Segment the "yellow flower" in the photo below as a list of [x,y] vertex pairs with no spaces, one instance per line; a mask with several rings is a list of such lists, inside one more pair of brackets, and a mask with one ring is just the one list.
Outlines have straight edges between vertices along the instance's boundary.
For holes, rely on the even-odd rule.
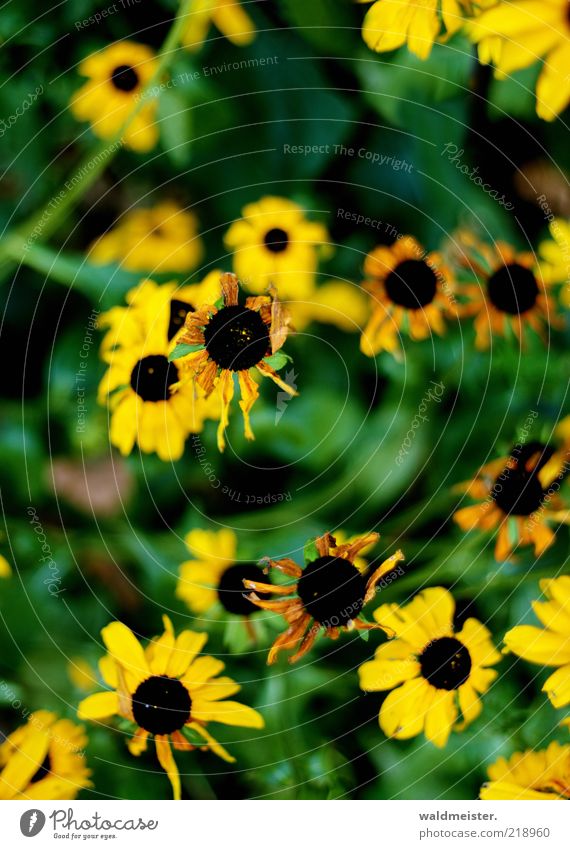
[[397,352],[400,330],[406,330],[413,340],[423,340],[433,332],[442,335],[445,331],[444,315],[454,312],[450,295],[451,276],[440,255],[434,252],[428,254],[412,236],[403,236],[390,247],[379,246],[367,255],[364,265],[364,273],[367,280],[366,287],[370,295],[370,318],[361,338],[361,351],[369,357],[383,350]]
[[540,587],[548,601],[533,601],[532,606],[535,614],[542,624],[542,628],[529,625],[514,626],[504,637],[506,650],[531,662],[546,666],[558,667],[556,671],[548,677],[542,688],[555,708],[560,708],[570,704],[570,576],[563,576],[553,579],[544,579],[540,581]]
[[570,221],[558,218],[549,223],[549,228],[552,240],[545,240],[539,245],[540,267],[544,281],[548,283],[565,283],[561,293],[561,301],[564,306],[570,307]]
[[250,422],[250,412],[259,396],[259,389],[251,374],[254,368],[258,374],[269,378],[290,395],[297,395],[296,391],[277,375],[275,368],[281,368],[288,358],[281,353],[278,363],[274,358],[285,343],[289,330],[289,318],[273,292],[268,296],[248,297],[243,307],[238,303],[239,289],[237,277],[229,272],[221,275],[221,307],[214,304],[203,304],[197,311],[187,314],[185,328],[177,339],[177,346],[172,356],[209,398],[216,390],[222,406],[218,431],[218,449],[223,452],[225,445],[225,431],[229,421],[229,410],[234,392],[234,376],[237,372],[241,395],[240,406],[244,420],[244,431],[247,439],[255,439]]
[[244,579],[263,580],[262,570],[256,563],[237,561],[237,537],[231,529],[222,529],[216,532],[196,529],[189,532],[185,538],[186,545],[195,559],[186,561],[180,565],[180,576],[175,594],[186,602],[192,612],[199,615],[206,612],[219,602],[227,613],[248,618],[257,609],[245,595]]
[[568,71],[570,64],[570,19],[567,0],[514,0],[514,2],[500,2],[477,17],[470,23],[468,31],[473,41],[478,43],[479,58],[482,63],[494,63],[497,77],[503,77],[535,63],[540,56],[544,60],[536,88],[537,114],[545,120],[551,121],[563,110],[570,100],[570,78]]
[[87,738],[82,727],[66,719],[60,719],[54,714],[47,711],[36,711],[29,716],[28,722],[9,735],[0,746],[0,800],[54,800],[75,799],[82,789],[92,786],[89,780],[90,770],[86,767],[83,750],[87,743]]
[[[495,0],[440,0],[377,0],[367,13],[363,25],[362,32],[363,38],[369,48],[378,52],[391,51],[407,43],[408,49],[422,59],[429,57],[434,41],[444,37],[442,33],[442,22],[445,28],[445,38],[449,37],[462,26],[465,18],[472,15],[478,6],[489,6]],[[362,3],[368,3],[372,0],[356,0]]]
[[487,628],[475,618],[467,619],[461,631],[455,633],[453,625],[455,603],[450,593],[444,588],[436,587],[423,590],[407,605],[386,604],[375,610],[374,617],[386,630],[391,629],[397,636],[377,648],[374,660],[364,663],[359,670],[361,688],[366,691],[391,691],[382,704],[379,716],[380,726],[387,736],[399,739],[408,739],[424,732],[427,738],[438,747],[445,747],[452,730],[462,730],[479,716],[482,706],[480,696],[485,693],[497,676],[497,672],[489,667],[498,663],[501,657],[493,645]]
[[157,273],[174,272],[186,272],[198,265],[203,255],[203,244],[197,233],[197,219],[193,212],[184,210],[172,201],[165,201],[149,209],[135,209],[125,214],[120,220],[118,224],[97,239],[89,248],[89,259],[95,263],[102,264],[116,263],[129,270]]
[[179,751],[189,751],[195,749],[210,750],[229,763],[236,761],[209,733],[206,726],[211,722],[260,729],[265,724],[259,713],[251,708],[227,699],[239,691],[240,686],[229,677],[217,677],[224,667],[222,662],[210,656],[198,656],[207,641],[207,635],[185,630],[176,638],[170,618],[163,616],[164,633],[149,642],[145,649],[127,626],[115,620],[100,632],[109,654],[100,660],[100,670],[105,683],[113,689],[94,694],[83,700],[78,707],[78,716],[83,719],[106,720],[116,716],[133,723],[134,735],[128,743],[131,754],[137,756],[146,750],[149,735],[154,738],[158,760],[170,779],[175,799],[181,799],[180,778],[171,747]]
[[213,24],[229,41],[238,46],[247,46],[255,39],[255,29],[253,21],[241,6],[239,0],[194,0],[190,13],[188,25],[182,37],[183,44],[191,50],[196,51],[201,47],[207,36],[210,25]]
[[302,208],[291,200],[267,195],[256,203],[247,204],[242,211],[242,217],[231,225],[225,237],[225,243],[228,249],[234,251],[234,270],[246,290],[259,294],[265,292],[270,285],[277,287],[281,300],[298,299],[302,300],[313,292],[318,259],[318,246],[327,243],[329,238],[326,228],[321,224],[308,221]]
[[514,551],[518,546],[534,545],[535,556],[541,556],[555,541],[555,535],[549,526],[549,522],[570,522],[570,511],[563,509],[564,505],[557,492],[565,472],[565,458],[563,454],[534,440],[522,446],[515,446],[510,456],[498,459],[481,467],[474,480],[460,484],[455,489],[477,500],[477,504],[459,509],[452,517],[464,532],[477,528],[486,531],[499,528],[495,549],[495,559],[499,562],[511,559]]
[[[186,314],[192,309],[189,299],[194,296],[193,287],[178,289],[175,284],[157,285],[152,281],[145,281],[128,294],[129,306],[115,308],[100,317],[100,325],[110,328],[103,341],[101,355],[109,367],[99,386],[99,403],[108,405],[111,413],[110,440],[124,455],[129,455],[136,442],[144,453],[156,452],[162,460],[177,460],[182,456],[187,435],[202,431],[205,418],[219,418],[219,399],[205,399],[203,391],[190,380],[181,381],[179,367],[168,359]],[[209,288],[210,282],[205,280],[203,286]]]
[[509,245],[501,241],[496,241],[492,247],[480,241],[470,233],[463,232],[458,235],[457,261],[476,281],[458,285],[456,290],[468,300],[458,306],[457,311],[461,317],[475,316],[476,345],[477,349],[484,350],[489,347],[492,333],[505,336],[509,327],[519,341],[523,340],[525,326],[530,327],[545,340],[544,326],[559,326],[560,322],[547,291],[547,282],[535,267],[537,262],[532,252],[517,252]]
[[0,578],[9,578],[12,574],[12,570],[10,564],[7,559],[0,555]]
[[547,749],[536,751],[528,750],[522,753],[514,753],[508,760],[502,757],[488,768],[489,782],[483,785],[480,792],[481,800],[570,800],[570,745],[561,745],[553,741]]
[[[111,45],[83,60],[79,66],[79,73],[90,80],[73,95],[70,107],[76,120],[90,121],[94,134],[103,139],[113,138],[126,121],[134,109],[144,87],[153,77],[157,64],[154,52],[147,46],[129,41],[121,41]],[[154,122],[157,106],[156,101],[151,101],[140,109],[127,128],[123,140],[126,146],[138,152],[149,151],[158,141],[158,129]]]
[[[267,565],[294,579],[294,584],[276,585],[254,580],[244,580],[244,586],[253,591],[249,597],[258,608],[282,614],[289,626],[275,641],[269,653],[268,664],[274,663],[282,649],[297,649],[289,659],[292,664],[309,651],[322,629],[329,639],[337,639],[342,631],[365,631],[384,627],[365,621],[361,616],[362,609],[374,596],[377,583],[404,558],[403,552],[398,551],[374,569],[370,575],[363,575],[354,561],[361,551],[367,551],[379,540],[379,535],[374,532],[341,544],[328,532],[314,541],[314,549],[308,557],[304,569],[289,558],[274,560],[266,558]],[[275,600],[262,598],[263,594],[294,597]]]
[[368,311],[367,298],[364,292],[358,285],[341,280],[328,280],[319,286],[315,286],[303,298],[288,300],[286,304],[291,316],[291,322],[296,331],[301,331],[312,322],[316,322],[333,325],[346,332],[361,332],[368,318]]

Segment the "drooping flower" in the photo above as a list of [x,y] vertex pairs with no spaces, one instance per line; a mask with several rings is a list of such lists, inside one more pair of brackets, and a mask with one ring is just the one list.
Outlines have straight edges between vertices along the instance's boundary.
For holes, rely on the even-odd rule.
[[544,328],[550,324],[555,326],[560,323],[547,290],[547,284],[536,267],[535,256],[529,252],[518,253],[505,242],[497,241],[492,247],[480,241],[470,233],[463,232],[458,235],[459,249],[455,255],[459,264],[475,281],[458,284],[458,290],[467,300],[458,306],[458,314],[462,317],[474,316],[475,342],[477,348],[484,350],[489,347],[492,333],[505,336],[509,327],[518,340],[522,342],[525,326],[530,327],[544,339]]
[[153,273],[180,272],[190,271],[198,265],[203,255],[203,245],[197,230],[197,218],[192,211],[182,209],[178,204],[172,201],[164,201],[151,208],[131,210],[124,215],[116,225],[96,240],[89,248],[89,259],[98,264],[116,263],[129,270]]
[[31,714],[26,723],[7,736],[0,746],[0,800],[54,800],[75,799],[82,789],[92,786],[89,778],[91,771],[87,768],[84,751],[87,741],[84,728],[66,719],[61,719],[51,712],[40,710]]
[[[153,78],[157,65],[154,52],[150,47],[130,41],[120,41],[90,55],[79,64],[79,73],[89,79],[73,96],[70,107],[75,119],[82,121],[89,121],[94,134],[103,139],[111,139],[116,135],[137,106],[145,85]],[[155,121],[157,102],[149,99],[137,112],[126,129],[123,141],[126,146],[138,152],[144,152],[153,148],[158,140],[158,130]]]
[[365,287],[369,293],[371,315],[361,338],[361,351],[369,357],[383,350],[394,352],[398,349],[400,331],[406,331],[413,340],[423,340],[433,332],[442,335],[445,331],[445,315],[453,312],[452,283],[450,273],[438,252],[427,253],[412,236],[403,236],[391,246],[379,246],[367,255],[364,265]]
[[225,664],[211,656],[199,655],[207,640],[207,635],[186,630],[176,637],[169,617],[163,616],[164,634],[152,640],[144,648],[130,629],[116,620],[102,630],[102,638],[109,653],[99,663],[103,680],[112,689],[89,696],[80,703],[77,714],[82,718],[102,721],[117,717],[130,722],[133,735],[128,744],[130,752],[136,757],[146,750],[149,737],[154,738],[158,760],[170,779],[175,799],[181,799],[181,781],[171,747],[178,751],[210,750],[227,762],[236,761],[211,735],[207,729],[210,722],[259,729],[265,724],[259,713],[251,708],[227,698],[239,692],[240,686],[227,676],[218,677]]
[[[274,663],[282,649],[297,649],[289,659],[292,664],[309,651],[319,633],[324,632],[328,638],[337,639],[341,631],[364,630],[383,628],[383,624],[367,623],[361,615],[362,609],[374,596],[377,583],[405,557],[400,550],[376,567],[370,575],[363,574],[355,564],[356,556],[377,542],[379,534],[371,533],[340,545],[329,532],[315,540],[306,553],[307,560],[304,569],[289,558],[274,560],[266,557],[267,568],[272,568],[295,580],[288,585],[277,585],[255,580],[244,580],[244,587],[253,591],[249,597],[258,608],[282,614],[289,626],[276,640],[269,653],[268,664]],[[286,596],[277,600],[261,598],[262,594]]]
[[570,800],[570,745],[562,745],[553,741],[546,749],[535,751],[516,752],[508,759],[501,757],[488,768],[489,781],[482,786],[479,797],[484,800]]
[[552,121],[567,105],[570,100],[570,78],[568,74],[570,63],[570,19],[567,0],[513,0],[513,2],[499,2],[476,17],[468,26],[468,32],[473,41],[478,44],[479,58],[482,63],[494,63],[497,78],[503,78],[542,59],[542,67],[536,89],[536,112],[543,120]]
[[423,732],[434,745],[444,748],[452,731],[459,731],[474,721],[482,711],[481,695],[485,693],[498,675],[492,667],[502,658],[493,645],[489,630],[475,618],[468,618],[460,631],[455,631],[453,623],[455,601],[447,589],[434,587],[422,591],[407,605],[386,604],[376,610],[373,617],[384,627],[390,629],[397,636],[377,648],[374,659],[363,664],[359,670],[361,688],[366,691],[391,691],[382,703],[379,716],[380,727],[387,736],[407,740]]
[[254,40],[256,33],[253,21],[243,8],[238,0],[194,0],[188,20],[188,24],[183,34],[182,40],[184,45],[192,51],[198,50],[207,38],[211,23],[231,42],[237,46],[247,46]]
[[229,419],[229,410],[234,392],[234,375],[237,374],[241,396],[240,405],[244,420],[244,432],[247,439],[255,439],[250,422],[250,412],[259,396],[259,388],[252,375],[252,370],[272,380],[289,395],[296,395],[297,391],[278,376],[276,370],[284,365],[288,358],[280,351],[287,338],[289,318],[274,293],[266,296],[248,297],[243,305],[239,303],[239,285],[236,275],[226,273],[221,276],[221,301],[202,305],[195,311],[187,315],[184,329],[177,340],[177,345],[171,357],[180,368],[191,376],[208,397],[215,393],[220,398],[221,412],[218,433],[218,449],[223,452],[225,445],[225,432]]
[[326,228],[321,224],[308,220],[303,209],[293,201],[285,198],[266,196],[256,203],[247,204],[242,211],[242,217],[231,225],[225,237],[226,247],[234,252],[233,267],[244,288],[256,294],[266,291],[269,286],[276,286],[282,300],[302,300],[313,294],[315,287],[315,277],[319,256],[319,247],[327,244],[329,238]]
[[486,531],[498,529],[495,554],[496,561],[508,560],[519,546],[534,545],[534,554],[538,557],[554,543],[555,535],[548,523],[570,523],[570,511],[565,509],[558,492],[567,469],[565,454],[534,440],[522,446],[516,446],[509,457],[498,459],[481,467],[473,481],[460,484],[455,489],[477,500],[477,504],[459,509],[452,517],[462,530],[469,531],[476,528]]
[[508,631],[504,639],[506,650],[531,662],[546,666],[559,667],[547,679],[542,688],[556,709],[570,704],[570,576],[562,576],[554,579],[544,579],[540,581],[540,587],[547,601],[532,601],[532,609],[543,627],[528,625],[518,625]]

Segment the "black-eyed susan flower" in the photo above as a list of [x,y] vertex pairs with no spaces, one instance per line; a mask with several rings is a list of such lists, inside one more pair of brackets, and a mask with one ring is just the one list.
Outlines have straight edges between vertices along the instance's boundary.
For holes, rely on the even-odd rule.
[[559,283],[564,284],[561,290],[560,301],[566,307],[570,307],[570,222],[560,218],[555,218],[549,225],[551,239],[543,241],[539,246],[539,264],[541,274],[546,283]]
[[238,46],[247,46],[255,39],[255,27],[253,21],[240,4],[240,0],[195,0],[192,6],[187,25],[182,37],[183,44],[192,51],[198,50],[206,39],[211,23],[231,42]]
[[570,800],[570,745],[562,745],[553,741],[545,750],[517,752],[507,759],[502,757],[488,767],[489,781],[482,786],[479,797],[483,800]]
[[146,750],[149,737],[154,738],[158,760],[170,779],[175,799],[181,798],[180,778],[171,747],[178,751],[189,751],[197,748],[212,751],[227,762],[236,760],[206,730],[210,722],[259,729],[264,725],[261,715],[251,708],[228,698],[239,691],[240,686],[227,676],[218,677],[225,664],[211,656],[199,655],[207,640],[207,634],[185,630],[176,637],[169,617],[163,616],[164,634],[150,641],[145,649],[130,629],[116,620],[102,630],[102,638],[109,653],[100,661],[100,670],[105,683],[112,689],[89,696],[80,703],[77,713],[81,719],[106,720],[116,717],[126,720],[134,733],[128,745],[131,753],[136,756]]
[[450,273],[440,254],[435,252],[427,253],[412,236],[402,236],[390,247],[380,246],[367,255],[364,265],[365,287],[369,293],[371,315],[361,338],[361,351],[369,357],[383,350],[394,352],[398,348],[400,331],[407,332],[413,340],[423,340],[434,332],[442,336],[445,330],[445,314],[453,312],[452,285]]
[[[70,106],[72,113],[77,120],[90,122],[93,132],[102,139],[111,139],[118,133],[135,108],[145,86],[152,78],[156,70],[157,62],[154,52],[150,47],[130,41],[122,41],[113,44],[87,57],[79,64],[79,73],[89,81],[80,88],[72,98]],[[158,131],[155,121],[157,101],[150,101],[143,105],[132,119],[124,134],[124,144],[135,151],[142,152],[150,150],[158,141]]]
[[179,337],[172,358],[180,367],[195,378],[196,382],[208,398],[216,391],[222,408],[218,430],[218,449],[223,452],[225,445],[224,433],[229,421],[229,410],[234,392],[234,376],[237,372],[241,396],[240,405],[244,420],[244,431],[247,439],[255,439],[250,422],[250,412],[259,395],[258,386],[251,374],[253,368],[263,376],[272,379],[283,391],[295,396],[297,391],[278,376],[275,369],[283,366],[288,358],[279,353],[287,337],[289,318],[274,293],[266,296],[248,297],[243,306],[238,302],[239,288],[237,277],[229,272],[221,275],[221,302],[203,305],[186,317],[185,327]]
[[203,257],[203,244],[198,235],[197,218],[192,211],[182,209],[178,204],[172,201],[166,201],[146,209],[135,209],[125,214],[115,226],[97,239],[89,248],[89,259],[98,264],[116,263],[129,270],[157,273],[176,272],[186,272],[196,267]]
[[[407,43],[408,49],[422,59],[428,59],[435,41],[443,37],[447,38],[461,28],[466,17],[471,16],[477,7],[488,6],[495,0],[429,0],[376,0],[365,16],[362,31],[363,38],[368,47],[377,52],[391,51]],[[370,3],[372,0],[356,0],[362,3]]]
[[266,196],[257,202],[246,205],[242,211],[242,217],[231,225],[225,237],[226,247],[234,252],[233,267],[244,288],[251,292],[258,294],[266,291],[269,286],[276,286],[282,300],[302,300],[313,292],[320,248],[330,240],[326,229],[322,224],[309,221],[301,207],[289,199],[271,196]]
[[497,78],[503,78],[516,71],[534,64],[542,56],[542,68],[536,85],[536,112],[544,120],[551,121],[563,110],[570,100],[570,78],[568,74],[570,63],[570,19],[567,0],[514,0],[514,2],[499,2],[489,9],[484,11],[468,24],[468,33],[477,44],[481,63],[494,63]]
[[408,739],[423,732],[435,746],[445,747],[452,730],[461,730],[474,721],[482,711],[481,695],[485,693],[498,674],[492,667],[500,661],[502,655],[494,648],[489,630],[475,618],[467,619],[461,631],[455,632],[453,623],[455,601],[447,589],[435,587],[421,591],[407,605],[386,604],[374,611],[374,618],[397,636],[377,648],[374,659],[363,664],[359,669],[360,687],[366,691],[391,691],[382,703],[379,716],[380,727],[389,738]]
[[459,235],[459,243],[463,246],[457,257],[459,264],[477,277],[477,282],[460,284],[459,290],[468,301],[457,306],[460,317],[475,316],[476,348],[483,350],[488,349],[492,333],[505,336],[509,327],[518,340],[522,340],[525,325],[531,328],[544,339],[544,326],[558,324],[553,303],[547,291],[547,284],[537,268],[534,255],[529,252],[517,252],[505,242],[497,241],[492,247],[464,232]]
[[219,406],[216,398],[206,399],[202,390],[191,380],[181,380],[180,368],[168,359],[183,320],[191,307],[184,297],[180,298],[175,286],[158,286],[151,281],[145,281],[130,293],[130,307],[119,307],[100,317],[100,325],[110,327],[103,341],[101,356],[109,367],[99,386],[99,402],[108,405],[111,414],[110,441],[125,455],[129,454],[136,443],[144,453],[156,452],[162,460],[177,460],[182,456],[187,435],[202,431],[205,418],[219,418]]
[[544,579],[540,581],[540,587],[547,601],[532,601],[532,609],[543,627],[528,625],[518,625],[507,632],[504,639],[506,651],[511,652],[524,659],[544,666],[559,667],[546,680],[542,688],[556,709],[570,704],[570,576],[562,576],[554,579]]
[[177,596],[184,600],[193,613],[199,615],[211,610],[217,603],[230,615],[243,617],[246,622],[258,609],[247,597],[243,582],[245,579],[256,580],[264,580],[261,568],[253,562],[237,561],[237,536],[231,529],[224,528],[216,532],[198,529],[191,530],[185,537],[185,542],[194,559],[185,561],[180,567],[180,576],[176,591]]
[[41,710],[32,713],[26,723],[7,736],[0,746],[0,800],[52,800],[75,799],[82,789],[92,786],[89,777],[91,773],[87,767],[84,752],[87,741],[84,728],[66,719],[61,719],[51,712]]
[[[258,608],[282,614],[289,626],[275,641],[269,653],[268,664],[274,663],[282,649],[297,649],[288,659],[293,663],[309,651],[319,633],[324,632],[328,638],[337,639],[342,631],[363,631],[384,627],[383,624],[368,623],[361,616],[362,609],[374,596],[377,583],[405,557],[399,550],[373,570],[370,575],[363,574],[355,563],[358,554],[374,545],[380,537],[377,533],[371,533],[340,545],[328,531],[305,549],[306,562],[303,568],[289,558],[275,560],[265,558],[266,568],[273,568],[295,581],[286,585],[276,585],[254,580],[244,580],[244,586],[253,592],[248,596]],[[287,597],[276,600],[261,598],[262,594],[273,594]]]
[[455,491],[464,492],[479,503],[457,510],[452,517],[464,532],[476,529],[486,531],[498,529],[495,551],[495,559],[500,562],[509,559],[519,546],[534,545],[535,556],[540,556],[554,543],[555,535],[548,523],[570,523],[570,511],[565,509],[558,492],[567,470],[567,464],[564,454],[540,443],[534,441],[522,446],[515,446],[510,456],[501,458],[484,465],[473,480],[458,485]]

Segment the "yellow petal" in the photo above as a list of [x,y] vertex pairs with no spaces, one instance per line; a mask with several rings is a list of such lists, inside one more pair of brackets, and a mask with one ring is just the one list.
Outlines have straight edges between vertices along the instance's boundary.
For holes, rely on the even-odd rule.
[[101,692],[92,695],[82,700],[78,707],[77,714],[80,719],[89,719],[96,720],[108,718],[119,713],[119,698],[116,692]]
[[252,708],[237,702],[231,701],[210,702],[205,700],[203,702],[198,695],[192,706],[192,715],[193,719],[199,720],[207,722],[212,721],[220,722],[228,725],[239,726],[259,729],[264,727],[264,721],[262,716]]
[[143,648],[131,630],[121,622],[115,621],[101,630],[102,638],[109,652],[117,662],[132,674],[139,682],[149,675],[149,669]]
[[156,749],[159,762],[167,774],[172,786],[174,799],[181,800],[181,784],[179,772],[175,762],[168,737],[158,736],[155,739]]

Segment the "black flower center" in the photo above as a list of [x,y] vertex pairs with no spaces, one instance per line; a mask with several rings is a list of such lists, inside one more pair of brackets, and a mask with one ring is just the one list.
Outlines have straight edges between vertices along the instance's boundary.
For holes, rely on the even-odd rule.
[[42,763],[34,774],[30,779],[30,784],[36,783],[40,781],[51,773],[51,759],[48,751]]
[[119,90],[125,92],[131,92],[136,88],[139,82],[138,74],[132,66],[124,64],[115,68],[111,75],[111,80],[114,86]]
[[512,468],[508,467],[496,478],[492,491],[492,497],[499,508],[507,515],[528,516],[540,508],[544,495],[544,491],[536,474],[528,473],[518,467]]
[[258,312],[242,306],[234,305],[224,307],[210,319],[204,330],[205,345],[209,355],[220,368],[235,371],[248,369],[260,362],[269,352],[269,331]]
[[280,228],[272,228],[264,235],[264,244],[272,253],[279,253],[285,251],[287,248],[289,240],[287,232]]
[[457,639],[450,637],[444,637],[435,640],[428,644],[419,657],[422,676],[433,686],[438,689],[447,690],[457,689],[468,680],[472,665],[471,657],[467,648]]
[[132,697],[132,709],[135,722],[143,729],[155,735],[169,734],[182,728],[190,718],[191,704],[191,698],[186,688],[180,680],[166,676],[153,676],[140,683]]
[[172,340],[184,324],[187,314],[194,311],[194,308],[187,302],[177,299],[172,299],[170,303],[170,314],[168,330],[168,341]]
[[414,310],[420,309],[431,303],[436,295],[437,287],[437,277],[433,269],[424,260],[405,260],[397,265],[387,276],[384,284],[386,292],[392,302],[407,309]]
[[[255,564],[250,563],[235,564],[226,569],[222,575],[218,587],[218,598],[225,610],[230,613],[246,616],[259,610],[244,594],[251,591],[245,589],[243,582],[245,579],[256,581],[267,582],[267,578],[263,574],[262,570]],[[256,593],[260,598],[264,599],[268,598],[268,594]]]
[[178,369],[173,363],[169,363],[166,356],[158,355],[153,355],[142,358],[134,367],[131,374],[130,383],[133,390],[146,402],[167,401],[171,396],[169,388],[178,381]]
[[333,627],[345,625],[359,614],[363,606],[367,583],[356,567],[346,559],[328,555],[319,558],[306,566],[298,582],[298,594],[307,612],[320,624],[326,627]]
[[499,310],[512,315],[517,315],[526,312],[534,307],[539,291],[535,276],[531,270],[516,263],[503,266],[491,275],[488,280],[487,287],[488,296],[493,305]]

